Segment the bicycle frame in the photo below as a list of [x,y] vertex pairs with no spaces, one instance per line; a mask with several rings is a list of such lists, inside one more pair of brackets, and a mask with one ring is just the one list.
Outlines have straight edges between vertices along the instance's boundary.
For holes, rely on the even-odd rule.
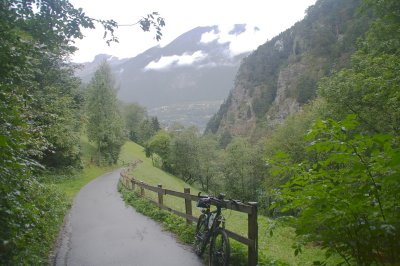
[[213,231],[218,228],[221,224],[222,222],[222,228],[226,227],[225,226],[225,221],[222,215],[222,207],[218,205],[217,204],[217,209],[214,211],[210,211],[210,214],[209,219],[211,216],[211,214],[215,214],[211,228],[212,230]]
[[[195,251],[200,256],[202,255],[207,245],[210,244],[209,261],[210,265],[215,265],[214,262],[216,262],[218,266],[221,261],[225,265],[229,264],[230,249],[228,236],[224,229],[225,225],[225,220],[222,214],[222,207],[225,206],[225,202],[223,201],[224,195],[221,194],[218,198],[212,197],[202,197],[198,199],[196,207],[201,208],[202,215],[200,215],[196,228],[195,241]],[[211,211],[211,204],[216,206],[215,210]],[[219,239],[218,244],[215,239]]]
[[[211,236],[220,226],[222,224],[221,228],[225,228],[225,220],[223,216],[222,215],[222,206],[221,201],[214,198],[211,199],[211,203],[212,202],[216,203],[216,210],[212,211],[210,210],[212,206],[210,206],[206,208],[202,208],[202,213],[206,214],[207,220],[207,226],[206,243],[208,243]],[[213,214],[215,215],[213,220],[211,226],[209,224],[211,217]]]

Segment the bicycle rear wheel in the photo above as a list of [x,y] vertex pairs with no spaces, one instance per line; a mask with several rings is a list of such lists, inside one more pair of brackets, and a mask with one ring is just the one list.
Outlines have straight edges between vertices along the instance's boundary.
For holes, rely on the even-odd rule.
[[225,266],[229,265],[230,251],[230,246],[229,239],[225,230],[221,228],[218,228],[214,235],[212,237],[210,246],[209,263],[210,266]]
[[205,250],[206,244],[206,237],[208,229],[207,224],[207,218],[205,214],[201,214],[199,217],[196,228],[194,246],[195,252],[198,256],[202,256]]

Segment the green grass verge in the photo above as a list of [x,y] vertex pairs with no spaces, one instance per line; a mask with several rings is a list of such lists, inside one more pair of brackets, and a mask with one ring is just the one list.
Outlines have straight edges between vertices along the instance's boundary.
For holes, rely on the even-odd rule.
[[98,166],[92,163],[91,162],[91,157],[96,153],[96,149],[94,145],[88,141],[87,137],[83,136],[82,135],[81,140],[83,169],[67,175],[57,174],[52,174],[52,176],[45,177],[48,181],[54,184],[62,191],[67,195],[71,202],[75,196],[80,190],[84,186],[94,179],[102,175],[115,169],[120,168],[124,166],[133,160],[134,156],[138,153],[137,146],[131,142],[127,142],[122,146],[120,157],[116,165],[106,166]]
[[[260,265],[312,265],[314,261],[321,261],[325,260],[325,252],[317,247],[310,246],[303,248],[302,253],[295,256],[293,247],[296,243],[294,229],[283,225],[276,221],[260,215],[258,219],[259,231],[259,259]],[[128,174],[132,175],[136,179],[151,185],[155,185],[162,184],[164,188],[183,192],[184,188],[189,187],[191,190],[191,194],[197,194],[198,188],[188,185],[180,179],[157,168],[152,165],[151,159],[146,158],[143,147],[131,142],[126,145],[133,154],[131,161],[139,159],[143,162]],[[226,210],[222,212],[226,220],[226,228],[247,237],[247,214]],[[231,240],[233,248],[232,256],[234,257],[237,265],[241,261],[240,257],[247,258],[247,247],[242,244],[235,241]],[[167,195],[163,199],[165,205],[174,209],[184,212],[185,210],[183,199]],[[157,194],[146,190],[145,198],[157,201]],[[193,215],[197,216],[201,213],[195,208],[193,202]],[[331,258],[328,264],[334,264],[334,258]],[[273,228],[273,235],[270,235],[270,228]],[[180,219],[176,215],[174,219]]]

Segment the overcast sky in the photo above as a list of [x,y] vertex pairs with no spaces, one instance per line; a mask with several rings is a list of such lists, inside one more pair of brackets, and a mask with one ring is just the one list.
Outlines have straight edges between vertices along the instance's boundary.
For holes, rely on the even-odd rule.
[[[307,7],[314,4],[316,0],[248,0],[244,1],[230,0],[203,0],[199,1],[185,0],[150,0],[144,1],[122,0],[69,0],[77,8],[82,7],[87,15],[96,18],[116,20],[119,24],[130,24],[137,21],[146,14],[156,11],[165,19],[166,25],[163,29],[163,39],[158,43],[154,38],[154,33],[143,33],[139,26],[127,27],[121,27],[116,31],[120,44],[113,43],[109,48],[102,38],[104,32],[100,25],[94,30],[84,30],[85,39],[76,41],[76,45],[79,49],[71,59],[75,62],[83,62],[92,61],[95,55],[102,53],[113,55],[122,58],[133,57],[156,45],[164,46],[180,35],[198,26],[205,26],[220,25],[220,29],[226,29],[226,33],[236,24],[247,24],[249,29],[257,26],[260,31],[251,31],[246,35],[240,35],[240,39],[233,41],[231,46],[238,52],[254,50],[260,45],[291,26],[303,18]],[[214,38],[213,33],[203,38]]]

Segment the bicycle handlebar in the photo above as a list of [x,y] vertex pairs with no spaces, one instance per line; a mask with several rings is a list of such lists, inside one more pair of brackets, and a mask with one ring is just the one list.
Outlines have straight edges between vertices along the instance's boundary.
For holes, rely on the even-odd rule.
[[243,204],[242,201],[233,199],[224,199],[225,195],[225,194],[220,193],[217,197],[210,195],[206,195],[202,196],[200,191],[198,194],[199,199],[198,200],[198,201],[202,200],[206,202],[207,204],[208,205],[212,203],[218,207],[225,207],[226,203],[231,203],[235,205]]
[[[232,199],[224,200],[225,194],[220,193],[217,197],[208,195],[202,196],[200,191],[198,194],[199,200],[197,201],[203,201],[207,205],[211,204],[212,203],[218,207],[225,207],[225,204],[229,202],[234,204],[237,205],[241,203],[241,201]],[[210,206],[206,206],[208,207]]]

